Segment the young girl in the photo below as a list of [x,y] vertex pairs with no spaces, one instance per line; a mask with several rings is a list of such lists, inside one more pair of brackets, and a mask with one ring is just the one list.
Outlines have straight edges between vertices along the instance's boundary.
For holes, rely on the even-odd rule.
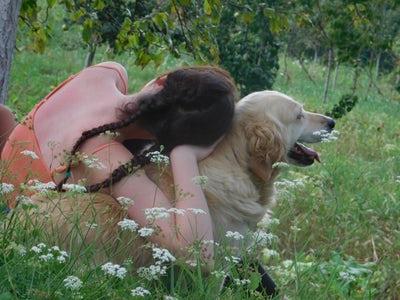
[[[232,79],[227,72],[216,67],[188,67],[169,72],[149,82],[139,93],[127,95],[128,78],[125,70],[119,63],[105,62],[86,69],[68,79],[46,96],[11,133],[1,153],[1,159],[9,171],[8,181],[16,187],[30,179],[37,179],[43,182],[55,181],[59,190],[67,183],[85,183],[89,191],[101,191],[115,197],[126,197],[134,199],[134,205],[128,208],[128,216],[142,226],[147,225],[144,209],[154,207],[177,208],[181,209],[196,208],[203,210],[206,214],[177,216],[169,219],[157,219],[156,224],[162,231],[151,237],[152,241],[172,251],[177,255],[185,255],[187,246],[200,239],[213,240],[212,223],[205,197],[200,187],[192,182],[192,178],[199,175],[197,162],[210,154],[219,140],[231,125],[236,97],[236,90]],[[146,175],[142,170],[131,174],[132,166],[142,166],[150,160],[144,155],[134,155],[125,147],[123,142],[132,139],[142,139],[153,140],[165,147],[165,153],[169,155],[176,193],[176,199],[168,199]],[[81,161],[84,155],[95,157],[100,168],[92,168]],[[213,257],[212,247],[208,247],[205,256]],[[191,196],[181,199],[182,192]],[[15,201],[10,201],[8,206],[15,207]],[[16,194],[23,192],[16,190]]]

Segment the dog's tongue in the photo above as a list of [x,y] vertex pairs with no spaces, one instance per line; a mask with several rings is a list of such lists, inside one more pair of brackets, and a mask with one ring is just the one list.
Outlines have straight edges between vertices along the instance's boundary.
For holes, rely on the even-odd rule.
[[319,155],[316,151],[303,145],[299,143],[296,143],[299,149],[300,150],[306,155],[316,160],[321,163]]

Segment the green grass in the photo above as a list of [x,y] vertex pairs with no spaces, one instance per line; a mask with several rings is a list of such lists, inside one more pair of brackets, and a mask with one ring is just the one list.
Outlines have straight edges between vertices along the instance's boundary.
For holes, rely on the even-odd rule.
[[[395,182],[400,173],[400,103],[398,97],[386,84],[386,77],[378,81],[384,96],[378,94],[375,88],[368,88],[368,79],[363,70],[357,95],[361,98],[354,110],[336,122],[340,138],[335,142],[321,144],[315,147],[321,154],[323,163],[307,168],[292,167],[282,172],[278,180],[301,180],[302,184],[292,187],[281,187],[278,197],[278,204],[273,213],[279,224],[271,225],[269,230],[278,238],[268,247],[279,252],[279,257],[264,255],[264,260],[281,289],[290,299],[398,299],[400,294],[400,182]],[[45,236],[38,230],[23,227],[16,219],[10,221],[3,216],[0,220],[2,228],[0,232],[0,299],[65,299],[82,297],[86,299],[125,299],[130,297],[130,290],[140,285],[149,288],[153,298],[160,298],[164,295],[173,295],[180,299],[217,299],[219,279],[214,276],[204,277],[197,270],[193,271],[179,263],[183,270],[171,270],[165,279],[148,282],[133,274],[121,280],[106,277],[100,269],[71,257],[65,264],[43,263],[30,251],[24,257],[17,254],[20,247],[29,248],[41,242],[47,242]],[[60,82],[83,67],[85,53],[79,45],[79,37],[75,32],[58,36],[43,55],[34,54],[25,49],[16,53],[12,69],[10,90],[8,103],[21,118],[26,113]],[[288,60],[289,82],[282,73],[278,76],[274,89],[285,93],[304,103],[306,109],[324,113],[339,100],[341,95],[349,92],[352,80],[352,70],[345,67],[341,68],[335,89],[330,91],[327,104],[322,103],[324,71],[320,65],[308,64],[309,71],[315,79],[315,85],[309,81],[297,63]],[[95,61],[115,60],[127,67],[131,93],[157,74],[180,63],[170,60],[158,70],[151,66],[142,70],[134,66],[134,59],[127,54],[115,57],[100,48]],[[257,299],[256,295],[244,287],[237,290],[227,290],[221,294],[221,299]],[[82,290],[74,293],[64,287],[63,279],[70,275],[77,275],[83,282]],[[223,256],[227,255],[226,248],[218,251],[217,267],[224,263]],[[19,47],[29,46],[20,33]],[[132,267],[128,261],[125,266],[128,270]]]

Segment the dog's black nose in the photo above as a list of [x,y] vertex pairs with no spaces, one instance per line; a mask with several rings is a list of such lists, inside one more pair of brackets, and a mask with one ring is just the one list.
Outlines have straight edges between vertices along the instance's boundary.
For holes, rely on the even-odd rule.
[[327,126],[331,129],[333,129],[335,126],[335,121],[333,119],[329,119],[327,123]]

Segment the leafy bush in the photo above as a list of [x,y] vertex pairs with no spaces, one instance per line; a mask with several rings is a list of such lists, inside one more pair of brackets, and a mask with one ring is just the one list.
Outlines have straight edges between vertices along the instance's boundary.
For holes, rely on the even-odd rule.
[[228,4],[224,6],[221,17],[219,30],[217,34],[217,41],[220,52],[221,65],[225,67],[232,74],[241,90],[242,96],[252,92],[271,88],[276,77],[279,66],[278,63],[278,50],[279,48],[271,31],[268,16],[265,8],[260,2],[251,6],[247,5],[243,7]]
[[326,115],[330,116],[336,119],[339,119],[352,110],[358,101],[358,95],[346,94],[344,95],[343,95],[339,102],[340,103],[335,104],[331,111],[327,112],[326,111]]

